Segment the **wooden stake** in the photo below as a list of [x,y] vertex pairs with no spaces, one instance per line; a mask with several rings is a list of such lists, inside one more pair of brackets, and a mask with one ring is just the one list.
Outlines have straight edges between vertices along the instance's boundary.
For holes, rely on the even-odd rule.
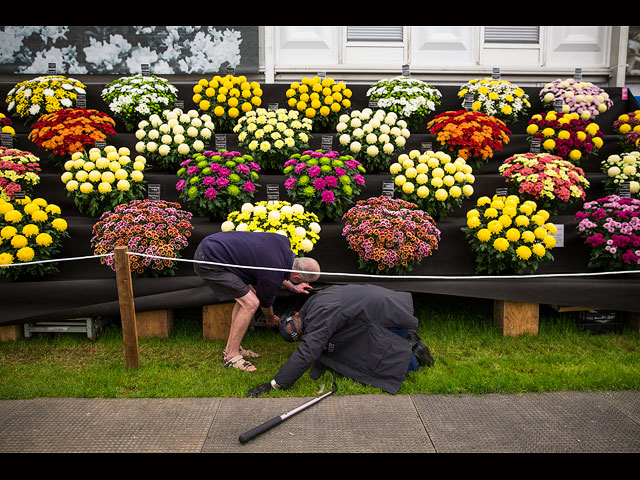
[[114,254],[116,271],[116,275],[124,345],[126,362],[127,368],[135,369],[139,368],[140,364],[138,346],[138,339],[136,321],[136,317],[129,260],[126,246],[115,247]]

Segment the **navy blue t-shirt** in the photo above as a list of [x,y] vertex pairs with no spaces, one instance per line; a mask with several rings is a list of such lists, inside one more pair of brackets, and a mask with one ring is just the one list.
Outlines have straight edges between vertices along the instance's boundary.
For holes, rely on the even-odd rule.
[[[234,265],[264,267],[291,270],[295,256],[293,252],[288,238],[279,234],[267,232],[251,232],[230,231],[216,233],[205,237],[201,243],[202,252],[208,261]],[[268,270],[231,267],[225,265],[226,269],[237,275],[246,283],[254,287],[261,306],[266,308],[272,306],[283,281],[290,278],[290,271]]]

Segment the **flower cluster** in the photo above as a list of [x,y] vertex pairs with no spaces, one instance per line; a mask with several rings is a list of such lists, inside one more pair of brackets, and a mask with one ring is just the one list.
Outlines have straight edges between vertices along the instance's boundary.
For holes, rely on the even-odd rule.
[[107,104],[112,113],[123,122],[127,131],[133,131],[140,122],[153,114],[161,114],[166,108],[171,108],[177,99],[178,89],[164,78],[153,75],[146,76],[141,74],[138,74],[119,78],[105,86],[101,93],[102,98]]
[[8,133],[12,135],[13,137],[15,134],[15,129],[13,128],[11,119],[4,114],[0,112],[0,131],[3,133]]
[[610,194],[620,194],[620,184],[625,183],[629,183],[630,192],[633,197],[640,198],[640,151],[632,151],[621,155],[613,154],[601,163],[601,169],[607,175],[604,182],[606,191]]
[[269,168],[282,171],[284,161],[297,152],[309,148],[310,135],[312,128],[312,120],[304,117],[300,118],[299,111],[283,109],[271,110],[259,108],[246,113],[239,120],[233,131],[238,134],[238,143],[241,148],[245,148],[263,168]]
[[[126,246],[128,252],[143,254],[149,256],[129,255],[131,273],[140,276],[174,275],[178,268],[178,263],[171,258],[180,258],[180,252],[188,246],[188,240],[192,232],[191,213],[181,210],[178,203],[143,199],[145,200],[134,200],[128,203],[119,205],[111,212],[104,212],[93,228],[91,242],[95,255],[103,255],[113,252],[116,247]],[[115,261],[113,256],[101,257],[101,262],[115,271]]]
[[249,82],[245,76],[234,76],[229,74],[223,77],[216,75],[211,80],[201,79],[193,88],[193,101],[201,112],[211,114],[217,131],[224,132],[230,132],[236,124],[238,118],[245,113],[253,110],[262,104],[262,88],[258,82]]
[[586,178],[583,169],[560,157],[548,154],[523,153],[507,158],[499,168],[499,172],[505,179],[511,192],[523,198],[535,201],[537,205],[552,214],[557,213],[560,208],[578,199],[584,200],[590,184]]
[[0,146],[0,199],[11,200],[15,198],[16,193],[21,191],[30,194],[33,187],[40,182],[39,172],[41,171],[39,163],[39,158],[27,151]]
[[511,132],[503,121],[486,113],[462,110],[442,112],[427,124],[427,129],[443,147],[457,157],[461,157],[474,167],[480,166],[484,162],[492,158],[496,151],[502,150],[503,146],[510,141]]
[[398,114],[380,109],[374,110],[367,108],[352,111],[348,114],[344,114],[339,117],[339,122],[336,127],[339,142],[345,153],[351,154],[362,163],[367,170],[371,172],[386,170],[390,164],[393,157],[403,150],[410,135],[406,121],[399,119]]
[[116,135],[115,120],[105,113],[93,109],[77,108],[67,108],[43,115],[33,124],[28,137],[32,142],[56,156],[62,157],[71,155],[77,152],[83,151],[88,147],[93,147],[99,141],[106,141],[109,135]]
[[65,172],[61,176],[61,180],[64,184],[68,194],[82,213],[94,217],[122,203],[144,196],[146,190],[143,171],[146,165],[146,159],[140,155],[131,160],[130,151],[127,147],[117,148],[108,144],[103,150],[96,147],[92,148],[87,152],[76,152],[64,165]]
[[540,140],[542,150],[573,162],[578,163],[590,154],[596,154],[603,145],[603,133],[597,124],[580,118],[577,113],[561,113],[550,111],[544,115],[535,113],[531,118],[526,129],[530,142],[534,138]]
[[399,199],[383,196],[360,201],[344,215],[345,224],[341,235],[346,238],[349,248],[359,255],[359,267],[371,273],[382,273],[402,275],[416,268],[423,259],[431,255],[438,247],[440,232],[429,214],[417,208],[416,204]]
[[338,116],[348,110],[351,106],[352,91],[342,82],[337,82],[331,78],[321,78],[317,76],[311,78],[305,77],[299,82],[293,82],[285,92],[288,106],[297,111],[303,113],[305,117],[313,120],[313,127],[315,131],[320,131],[324,128],[335,125]]
[[619,141],[624,151],[634,150],[640,147],[640,110],[634,111],[620,115],[613,123],[613,128],[619,137]]
[[436,107],[440,105],[442,98],[441,92],[436,88],[419,79],[403,76],[399,76],[381,80],[371,86],[366,94],[370,101],[377,101],[377,107],[385,111],[396,113],[400,119],[405,120],[410,130],[415,129],[425,121],[428,115],[435,111]]
[[396,161],[390,167],[390,172],[395,186],[399,188],[399,197],[405,200],[416,204],[435,218],[440,220],[446,217],[454,207],[461,207],[463,199],[473,195],[475,178],[472,173],[472,168],[464,159],[459,157],[454,160],[447,153],[439,151],[435,152],[431,151],[421,153],[417,150],[413,150],[406,154],[401,154]]
[[352,199],[360,194],[365,184],[364,174],[365,170],[362,164],[349,155],[340,155],[337,151],[309,150],[292,156],[284,165],[284,173],[286,177],[284,185],[292,201],[302,204],[306,209],[315,212],[321,221],[328,219],[335,220],[341,218],[346,207],[352,203]]
[[239,210],[229,213],[226,221],[222,223],[221,230],[272,232],[285,236],[290,240],[292,252],[298,256],[302,256],[312,251],[319,238],[321,229],[317,215],[308,211],[301,205],[283,201],[261,201],[254,204],[246,203]]
[[54,274],[58,272],[58,268],[55,262],[37,263],[25,265],[19,265],[23,263],[46,260],[50,260],[61,250],[63,240],[69,237],[67,230],[67,221],[61,217],[61,209],[56,204],[50,204],[43,198],[31,198],[27,197],[10,202],[0,199],[0,265],[16,265],[12,266],[0,267],[0,275],[13,279],[17,279],[35,275],[43,275]]
[[195,109],[185,112],[181,109],[177,108],[171,110],[167,109],[160,114],[153,114],[147,119],[140,122],[135,133],[137,141],[135,148],[136,152],[146,157],[149,161],[154,162],[163,169],[175,170],[180,162],[186,159],[195,153],[203,152],[209,142],[214,130],[214,125],[210,116],[206,114],[200,115]]
[[179,179],[176,186],[180,199],[201,216],[209,216],[213,218],[222,218],[230,211],[253,199],[259,177],[260,167],[249,154],[244,155],[236,151],[212,151],[208,150],[182,162],[177,173]]
[[467,212],[467,223],[462,230],[476,256],[476,271],[491,274],[503,272],[519,274],[536,272],[540,261],[553,261],[551,251],[556,244],[554,235],[557,231],[557,227],[549,221],[549,212],[537,208],[536,202],[529,200],[521,201],[517,195],[501,196],[495,195],[491,198],[487,196],[479,197],[475,207]]
[[524,115],[531,106],[528,96],[522,88],[505,80],[487,78],[482,79],[474,79],[461,86],[457,96],[464,99],[465,95],[472,95],[473,101],[471,109],[500,119],[506,122],[516,122],[520,117]]
[[539,95],[544,107],[548,110],[554,109],[554,104],[557,99],[563,101],[562,113],[576,112],[582,120],[587,120],[594,118],[600,114],[606,112],[613,106],[613,102],[607,92],[599,87],[590,82],[580,81],[573,79],[558,80],[548,83],[540,90]]
[[8,112],[21,118],[26,124],[30,124],[44,114],[71,107],[75,105],[78,94],[86,94],[85,85],[78,80],[60,75],[52,75],[48,76],[41,76],[18,83],[7,93]]
[[584,204],[582,211],[577,212],[575,219],[578,220],[578,234],[585,238],[586,243],[591,247],[589,267],[609,271],[632,269],[637,269],[640,264],[640,200],[628,197],[624,198],[617,195],[611,195]]

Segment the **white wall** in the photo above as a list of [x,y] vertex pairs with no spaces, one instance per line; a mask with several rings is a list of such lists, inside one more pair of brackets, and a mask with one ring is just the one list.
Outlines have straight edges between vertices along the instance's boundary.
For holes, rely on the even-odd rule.
[[[346,26],[264,26],[262,33],[263,49],[261,63],[267,82],[287,82],[298,78],[303,74],[324,72],[342,80],[366,82],[379,79],[380,75],[395,75],[401,73],[403,65],[409,65],[412,75],[429,78],[440,83],[458,83],[472,75],[490,75],[493,67],[500,68],[502,74],[525,85],[534,85],[560,77],[571,77],[577,67],[582,69],[584,78],[605,86],[623,86],[626,48],[620,48],[619,38],[626,39],[625,32],[628,27],[608,26],[540,26],[539,44],[490,44],[484,43],[484,26],[405,26],[402,42],[347,42]],[[617,67],[622,64],[622,79]]]

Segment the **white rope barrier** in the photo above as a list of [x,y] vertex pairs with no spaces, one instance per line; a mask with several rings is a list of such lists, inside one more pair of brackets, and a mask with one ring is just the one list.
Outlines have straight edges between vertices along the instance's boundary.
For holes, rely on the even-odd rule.
[[[474,280],[481,279],[506,279],[529,278],[541,278],[575,276],[593,276],[610,275],[634,273],[640,273],[640,270],[632,270],[630,271],[600,272],[568,273],[546,274],[512,275],[496,276],[489,275],[485,276],[469,275],[459,276],[406,275],[367,274],[355,273],[331,272],[314,272],[319,275],[376,278],[430,280],[461,280],[470,279]],[[274,271],[281,271],[293,273],[301,273],[305,274],[310,272],[305,271],[270,267],[246,266],[199,260],[186,259],[157,256],[132,252],[127,252],[128,255],[132,255],[167,260],[207,264],[225,267],[241,268]]]
[[[469,280],[522,279],[541,278],[605,276],[612,275],[640,273],[640,270],[626,270],[622,271],[596,272],[561,273],[510,275],[400,275],[372,274],[337,272],[315,272],[319,275],[352,277],[361,278],[390,279],[433,280]],[[196,263],[244,269],[279,271],[294,273],[310,273],[306,271],[269,267],[252,266],[231,264],[199,260],[159,256],[127,251],[127,255],[146,257],[156,259],[183,262]],[[105,254],[77,257],[44,260],[7,264],[0,264],[0,268],[45,263],[92,259],[112,256],[113,252]]]

